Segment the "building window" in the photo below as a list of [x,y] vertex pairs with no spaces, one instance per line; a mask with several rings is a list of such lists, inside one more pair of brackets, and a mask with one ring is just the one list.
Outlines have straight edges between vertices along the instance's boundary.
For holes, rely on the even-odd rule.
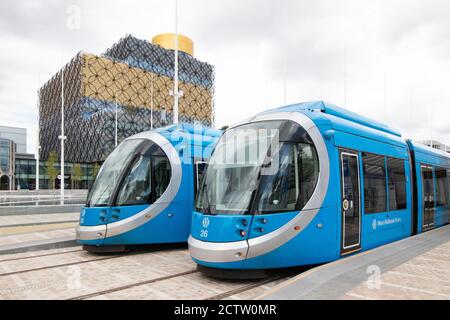
[[407,208],[406,191],[406,186],[405,165],[403,159],[389,158],[388,156],[387,161],[388,179],[389,201],[389,210],[392,211],[405,209]]
[[436,167],[435,169],[436,187],[436,205],[437,207],[442,206],[447,206],[448,204],[448,191],[449,193],[447,180],[448,179],[447,174],[447,170],[443,168]]
[[378,213],[387,211],[387,197],[385,161],[385,157],[368,153],[362,153],[363,164],[364,186],[364,203],[365,213]]
[[8,173],[10,170],[10,160],[11,156],[10,151],[10,142],[7,140],[0,140],[0,170],[4,173]]

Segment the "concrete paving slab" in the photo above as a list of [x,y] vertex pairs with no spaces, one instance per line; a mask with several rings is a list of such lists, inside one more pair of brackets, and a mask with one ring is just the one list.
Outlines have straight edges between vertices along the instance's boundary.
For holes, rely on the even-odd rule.
[[[57,248],[58,245],[69,244],[71,243],[67,241],[75,241],[75,223],[70,223],[70,228],[65,224],[34,226],[28,227],[8,228],[0,229],[0,233],[6,229],[14,229],[8,231],[25,231],[22,229],[31,229],[36,232],[30,232],[15,234],[4,235],[0,236],[0,255],[31,251]],[[48,228],[51,227],[56,230],[47,230],[47,229],[36,231],[34,230],[41,228]],[[52,247],[52,243],[57,243],[56,245]]]
[[[107,260],[95,261],[89,261],[81,264],[51,268],[26,272],[12,275],[0,276],[0,299],[68,299],[118,287],[182,272],[195,269],[195,265],[192,261],[186,249],[175,249],[131,255],[117,256]],[[91,255],[98,258],[98,255]]]
[[74,236],[67,236],[65,237],[48,239],[22,243],[18,244],[5,245],[0,247],[0,256],[4,254],[11,254],[25,252],[40,250],[71,247],[78,245]]
[[[51,223],[20,226],[4,227],[0,229],[0,246],[6,243],[4,237],[10,237],[10,239],[22,239],[22,241],[13,241],[16,242],[33,241],[33,239],[45,239],[50,238],[46,235],[52,232],[56,232],[59,233],[59,230],[73,230],[73,232],[69,232],[75,234],[75,229],[78,224],[78,220],[77,222]],[[27,240],[24,238],[32,238],[32,240]]]
[[78,221],[80,216],[79,212],[75,212],[71,213],[38,214],[28,215],[16,215],[0,216],[0,228],[9,227],[15,227],[22,226],[43,224],[50,223],[55,223],[74,222]]

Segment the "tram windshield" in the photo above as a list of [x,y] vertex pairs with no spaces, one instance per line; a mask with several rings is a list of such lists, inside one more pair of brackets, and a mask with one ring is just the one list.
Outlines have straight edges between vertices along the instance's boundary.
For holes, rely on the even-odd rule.
[[196,202],[196,210],[208,214],[262,214],[300,210],[310,198],[317,182],[319,169],[317,154],[314,146],[309,136],[303,128],[290,121],[263,121],[240,126],[227,131],[217,145],[208,165]]
[[108,206],[121,174],[127,167],[134,156],[137,149],[144,141],[143,139],[131,139],[123,142],[110,154],[102,166],[96,178],[93,186],[89,193],[87,201],[87,206],[91,207]]
[[91,207],[106,206],[112,205],[117,206],[124,206],[150,204],[160,198],[167,188],[170,182],[171,176],[171,166],[168,157],[160,147],[148,139],[131,139],[123,142],[111,154],[106,160],[101,169],[88,196],[87,206]]

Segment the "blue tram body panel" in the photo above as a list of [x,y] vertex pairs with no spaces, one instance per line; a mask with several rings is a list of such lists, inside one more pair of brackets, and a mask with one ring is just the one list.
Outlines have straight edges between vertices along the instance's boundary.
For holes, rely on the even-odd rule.
[[[207,267],[221,269],[265,269],[324,263],[405,238],[422,230],[424,192],[421,180],[421,166],[428,165],[433,167],[433,178],[444,173],[434,168],[441,167],[446,169],[446,204],[434,208],[434,228],[449,222],[450,184],[450,155],[403,140],[399,132],[383,124],[322,101],[291,105],[266,111],[239,123],[227,130],[217,144],[205,174],[196,208],[193,213],[189,247],[192,258],[197,264]],[[280,164],[277,172],[269,174],[267,179],[255,170],[250,176],[245,173],[252,170],[251,165],[237,162],[221,163],[216,158],[233,158],[229,155],[223,157],[221,149],[235,150],[236,155],[248,153],[241,147],[234,147],[227,142],[240,134],[238,130],[269,130],[278,125],[280,140]],[[311,164],[298,170],[291,178],[283,180],[283,175],[299,165],[295,162],[288,162],[288,156],[281,156],[283,148],[290,148],[291,144],[295,144],[294,155],[301,148],[298,158],[304,161],[303,157],[310,148],[315,149],[317,160],[313,161],[317,176],[315,187],[308,183],[309,176],[303,172],[311,172]],[[298,198],[303,193],[310,197],[306,202],[291,204],[278,211],[274,209],[266,213],[260,208],[262,203],[275,207],[295,189]],[[373,188],[374,181],[384,186],[384,209],[372,210],[374,193],[377,197],[381,187]],[[373,176],[373,171],[365,171],[365,160],[368,166],[372,154],[379,162],[369,170],[377,170],[385,176]],[[437,182],[433,181],[433,197],[437,196]],[[264,155],[267,164],[274,161],[268,155]],[[301,183],[294,177],[301,175]]]
[[195,125],[182,124],[169,126],[138,134],[124,140],[108,158],[103,165],[89,194],[87,204],[81,211],[77,237],[79,244],[100,247],[104,246],[185,242],[189,236],[195,191],[201,178],[202,165],[207,162],[217,141],[221,135],[222,131]]

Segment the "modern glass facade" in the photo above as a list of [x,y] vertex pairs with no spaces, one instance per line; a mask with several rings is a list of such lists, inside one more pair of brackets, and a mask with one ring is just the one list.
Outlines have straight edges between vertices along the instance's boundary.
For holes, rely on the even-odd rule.
[[6,173],[10,171],[10,156],[11,158],[10,149],[10,141],[5,139],[0,139],[0,170],[4,173]]
[[0,138],[0,190],[9,190],[14,189],[14,170],[13,166],[15,157],[16,145],[12,140]]
[[[89,189],[94,180],[96,172],[99,169],[100,165],[83,163],[79,164],[69,163],[65,163],[65,189]],[[18,158],[15,162],[15,173],[16,189],[28,189],[32,190],[36,188],[36,159]],[[48,165],[47,161],[41,161],[39,165],[39,189],[51,189],[54,185],[56,189],[60,189],[60,181],[56,178],[53,183],[47,173]],[[60,162],[53,164],[59,173],[60,171]],[[76,165],[78,169],[73,170]]]

